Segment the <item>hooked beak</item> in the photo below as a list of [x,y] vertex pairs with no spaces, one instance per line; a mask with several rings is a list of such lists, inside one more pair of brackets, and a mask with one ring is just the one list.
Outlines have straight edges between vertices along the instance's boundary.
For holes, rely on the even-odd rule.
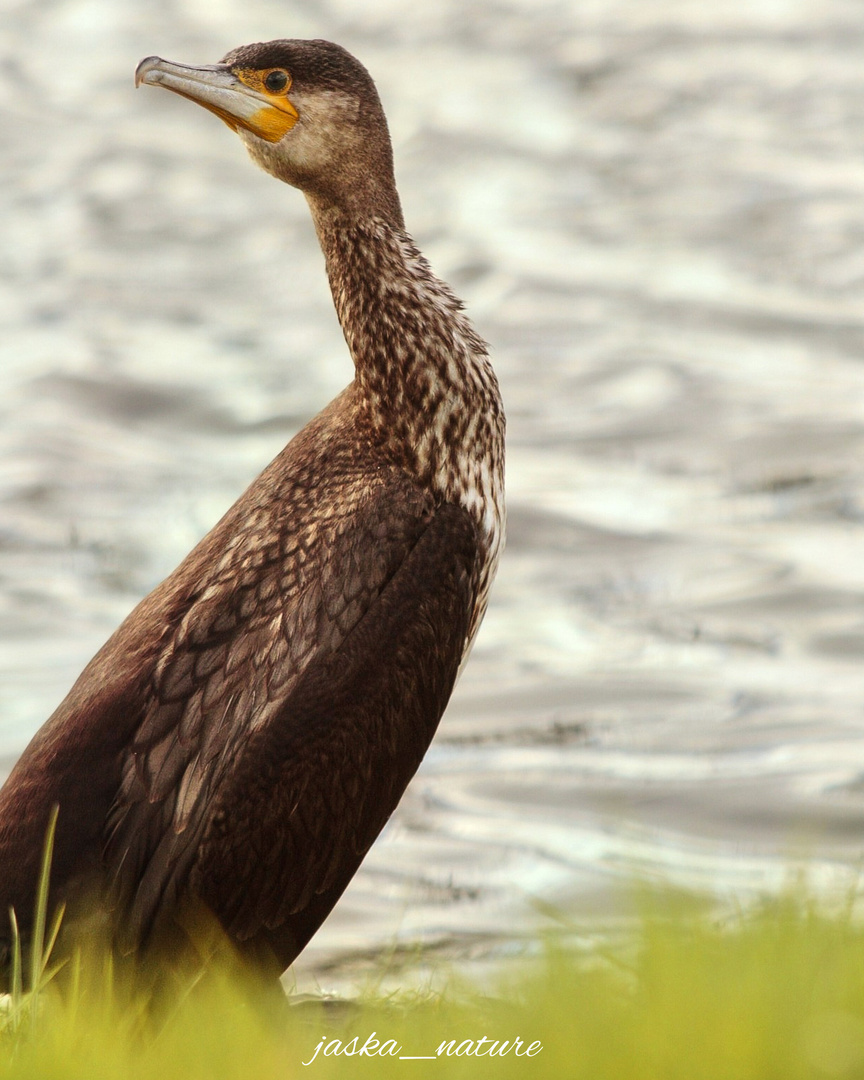
[[278,142],[297,122],[299,115],[292,102],[285,95],[271,96],[260,92],[247,85],[225,65],[197,67],[175,63],[153,56],[140,61],[135,73],[135,87],[143,83],[166,88],[201,105],[218,116],[235,131],[241,128],[269,142]]

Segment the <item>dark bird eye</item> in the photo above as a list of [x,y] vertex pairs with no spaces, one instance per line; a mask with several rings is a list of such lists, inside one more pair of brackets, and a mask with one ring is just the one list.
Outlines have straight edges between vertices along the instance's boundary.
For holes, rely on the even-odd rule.
[[264,85],[267,90],[275,93],[285,88],[288,82],[288,76],[286,72],[282,70],[273,70],[268,74],[264,80]]

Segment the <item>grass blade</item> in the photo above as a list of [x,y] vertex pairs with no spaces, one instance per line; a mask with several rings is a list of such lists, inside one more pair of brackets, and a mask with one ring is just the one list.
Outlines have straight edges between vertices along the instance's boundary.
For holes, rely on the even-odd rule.
[[17,1027],[20,1017],[23,999],[23,981],[21,943],[18,924],[14,909],[10,907],[9,912],[12,935],[12,958],[10,987],[11,995],[11,1007],[10,1016],[13,1029]]
[[[30,983],[29,988],[31,992],[38,992],[48,958],[44,950],[50,876],[50,872],[59,807],[56,803],[52,808],[46,833],[41,865],[34,917],[34,928],[31,942],[30,965]],[[56,924],[52,933],[52,946],[60,924]]]

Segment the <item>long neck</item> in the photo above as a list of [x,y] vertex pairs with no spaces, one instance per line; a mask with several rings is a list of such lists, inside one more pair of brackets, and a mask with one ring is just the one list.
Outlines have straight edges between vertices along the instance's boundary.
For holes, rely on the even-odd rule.
[[442,496],[460,502],[479,519],[497,512],[503,497],[503,413],[497,381],[483,343],[462,311],[461,302],[434,273],[400,224],[377,218],[361,219],[313,206],[313,215],[324,255],[336,309],[356,368],[356,380],[368,418],[383,443],[387,443],[414,476]]

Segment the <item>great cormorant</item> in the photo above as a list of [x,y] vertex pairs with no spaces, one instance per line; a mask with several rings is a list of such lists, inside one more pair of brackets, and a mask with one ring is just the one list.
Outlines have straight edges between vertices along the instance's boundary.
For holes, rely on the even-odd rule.
[[502,546],[504,419],[498,386],[484,346],[449,287],[436,277],[404,228],[386,120],[371,76],[349,52],[327,41],[279,40],[237,48],[215,66],[191,67],[149,56],[137,67],[136,82],[165,87],[206,107],[238,133],[256,164],[305,193],[325,259],[333,299],[356,370],[354,381],[289,443],[179,567],[138,605],[83,671],[67,697],[32,740],[0,792],[0,912],[12,906],[26,935],[31,916],[45,831],[54,805],[59,809],[51,882],[53,898],[68,897],[96,881],[124,941],[142,949],[189,904],[207,910],[253,964],[279,974],[294,960],[332,908],[395,807],[425,754],[482,617]]

